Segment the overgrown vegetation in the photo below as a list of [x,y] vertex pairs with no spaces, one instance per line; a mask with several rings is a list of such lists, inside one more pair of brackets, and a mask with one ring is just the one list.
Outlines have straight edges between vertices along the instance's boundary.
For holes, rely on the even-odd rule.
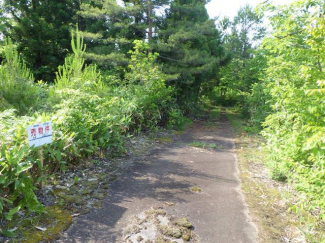
[[[234,19],[210,20],[205,9],[205,1],[195,0],[124,1],[120,4],[114,0],[59,1],[17,1],[5,0],[1,2],[0,21],[1,40],[0,97],[0,216],[9,220],[22,209],[26,208],[31,212],[41,212],[42,207],[34,193],[52,172],[65,171],[66,167],[79,162],[102,149],[108,149],[113,154],[124,153],[124,137],[162,126],[180,131],[190,121],[183,115],[189,115],[202,100],[218,107],[210,112],[210,116],[216,120],[220,117],[220,106],[236,106],[249,125],[245,132],[262,132],[266,142],[266,155],[271,177],[292,184],[301,197],[291,208],[297,212],[306,211],[320,222],[325,222],[325,172],[324,168],[325,146],[324,68],[325,54],[325,39],[324,0],[301,0],[286,6],[275,7],[266,1],[255,10],[249,6],[242,7]],[[28,147],[25,130],[27,125],[50,120],[53,122],[54,138],[53,144],[44,146],[42,150]],[[265,28],[264,18],[268,18],[271,28]],[[207,147],[199,142],[193,142],[192,146]],[[195,118],[206,117],[205,113],[197,113]],[[164,14],[158,13],[165,5]],[[73,31],[77,26],[83,32]],[[72,42],[68,35],[72,32]]]
[[[298,193],[299,199],[290,209],[303,214],[307,211],[312,217],[316,217],[317,221],[313,223],[311,227],[323,227],[324,222],[325,208],[324,192],[325,188],[324,173],[325,140],[324,119],[324,52],[325,45],[323,40],[325,32],[324,17],[324,1],[298,1],[290,5],[277,8],[267,2],[260,7],[259,11],[263,11],[270,21],[272,26],[272,32],[267,35],[256,49],[255,54],[251,58],[254,63],[254,68],[257,72],[258,81],[249,86],[251,91],[243,96],[243,101],[239,104],[244,116],[248,117],[251,126],[248,130],[262,129],[262,133],[266,140],[266,162],[270,170],[270,176],[274,179],[290,183]],[[313,238],[313,233],[305,232],[310,242],[323,242],[324,238]],[[259,61],[259,54],[263,54],[263,61]]]
[[[26,207],[31,211],[38,212],[42,210],[42,206],[38,201],[34,191],[46,178],[47,172],[55,171],[60,169],[64,172],[66,166],[72,163],[77,163],[82,158],[90,156],[101,148],[109,149],[113,153],[118,154],[124,152],[123,138],[128,134],[155,128],[159,124],[177,128],[183,118],[172,96],[174,90],[165,86],[164,75],[154,63],[157,54],[148,52],[148,45],[140,40],[135,43],[135,50],[130,52],[131,56],[130,70],[125,79],[126,84],[118,87],[110,87],[102,82],[100,73],[94,65],[85,66],[83,55],[85,48],[80,33],[76,32],[72,39],[72,45],[73,55],[67,57],[63,66],[59,67],[55,84],[47,90],[39,86],[35,86],[29,71],[20,60],[13,44],[9,40],[4,47],[5,53],[9,53],[2,66],[2,73],[16,72],[16,76],[8,76],[2,90],[5,99],[23,94],[26,99],[20,99],[19,103],[14,100],[8,99],[8,103],[13,105],[16,110],[4,107],[0,117],[1,121],[0,137],[1,149],[0,160],[1,164],[0,195],[0,214],[8,220],[21,209]],[[34,123],[49,121],[53,121],[54,135],[54,140],[52,144],[44,146],[41,151],[27,145],[26,125]],[[21,82],[23,86],[16,90],[12,87],[20,85],[14,82]],[[41,155],[46,163],[44,169],[40,161]],[[44,97],[34,97],[39,93],[44,93]],[[28,116],[19,116],[19,114],[28,112]],[[142,75],[145,69],[147,75]],[[42,105],[38,106],[39,101]]]
[[[215,87],[209,98],[220,104],[231,106],[237,106],[249,125],[245,128],[247,132],[261,132],[266,140],[266,161],[273,179],[289,183],[299,194],[299,199],[291,209],[299,213],[308,211],[310,215],[318,220],[314,227],[324,224],[325,206],[324,194],[325,190],[324,171],[325,143],[324,116],[324,37],[325,33],[324,16],[324,1],[297,1],[288,6],[276,7],[269,3],[263,3],[254,13],[247,7],[238,12],[238,16],[232,22],[226,18],[218,23],[225,31],[223,37],[225,50],[230,49],[230,59],[227,65],[221,68],[220,77],[220,85]],[[272,29],[269,33],[265,34],[259,27],[259,17],[262,12],[269,19]],[[313,233],[308,233],[308,238],[312,241]],[[250,22],[251,30],[244,26]],[[249,36],[255,38],[255,42],[249,39]],[[235,50],[246,51],[241,53]],[[241,22],[240,18],[247,21]],[[242,22],[243,26],[237,25]],[[246,43],[256,44],[253,46]]]
[[[274,29],[272,35],[264,39],[261,47],[267,58],[267,67],[265,71],[265,78],[261,82],[262,91],[252,95],[262,101],[266,96],[268,105],[260,107],[271,114],[265,119],[263,134],[266,138],[270,164],[273,178],[290,181],[301,194],[301,200],[298,205],[294,205],[294,209],[308,209],[320,218],[324,220],[325,210],[324,192],[325,188],[324,177],[324,163],[325,149],[324,130],[325,120],[323,80],[324,76],[323,68],[325,47],[323,39],[325,31],[324,19],[322,13],[324,5],[322,1],[306,1],[293,4],[279,9],[266,5],[266,9],[271,10],[271,22]],[[258,112],[253,115],[258,116]]]

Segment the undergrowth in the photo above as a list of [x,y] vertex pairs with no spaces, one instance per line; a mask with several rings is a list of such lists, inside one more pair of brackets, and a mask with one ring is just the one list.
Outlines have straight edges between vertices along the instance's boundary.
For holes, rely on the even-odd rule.
[[[36,84],[29,70],[21,59],[12,42],[8,40],[2,50],[5,58],[0,68],[0,135],[0,218],[10,221],[21,210],[26,209],[30,212],[41,213],[44,209],[35,194],[51,173],[59,171],[65,172],[67,166],[79,163],[101,149],[108,149],[112,155],[120,154],[125,151],[124,141],[125,137],[142,131],[156,129],[159,125],[174,129],[181,129],[188,120],[184,118],[175,101],[172,88],[165,85],[165,76],[155,64],[158,54],[148,51],[148,45],[141,41],[136,41],[134,50],[130,51],[131,59],[128,73],[119,85],[108,85],[95,65],[86,65],[84,60],[85,46],[81,35],[78,31],[73,34],[71,43],[73,54],[67,57],[63,65],[59,67],[54,86],[48,86]],[[38,123],[52,120],[53,128],[53,143],[43,146],[42,150],[28,146],[26,130],[27,125]],[[12,236],[10,229],[0,229],[0,233]],[[44,161],[44,167],[41,161],[41,156]]]
[[[241,118],[240,109],[236,108],[227,108],[227,117],[230,121],[239,140],[237,143],[237,151],[239,158],[239,162],[241,169],[241,177],[243,184],[243,191],[248,191],[246,195],[251,209],[259,218],[258,220],[266,233],[271,235],[275,233],[274,228],[281,233],[277,237],[278,241],[281,234],[283,235],[287,234],[285,227],[293,228],[297,228],[307,241],[313,243],[325,242],[325,234],[324,236],[325,222],[319,216],[319,212],[315,212],[312,206],[315,202],[311,201],[303,207],[296,207],[301,204],[303,196],[296,188],[295,182],[290,180],[288,181],[284,178],[278,177],[281,175],[275,175],[275,166],[273,161],[269,159],[272,153],[265,144],[266,140],[262,137],[256,128],[252,128],[250,122]],[[268,171],[268,180],[259,180],[250,178],[249,174],[257,172],[251,168],[256,168],[256,165],[266,167]],[[277,207],[279,211],[284,211],[283,213],[273,212],[272,207],[281,201],[287,202],[283,208]],[[280,188],[271,189],[267,182],[274,184],[279,183],[275,181],[281,181],[280,183],[284,189]],[[262,242],[275,242],[269,236],[263,235],[267,240]],[[259,207],[269,200],[268,206]],[[277,222],[287,220],[282,226]],[[285,218],[278,218],[281,214],[286,215]],[[264,197],[263,202],[259,200]],[[300,239],[298,234],[296,237]]]

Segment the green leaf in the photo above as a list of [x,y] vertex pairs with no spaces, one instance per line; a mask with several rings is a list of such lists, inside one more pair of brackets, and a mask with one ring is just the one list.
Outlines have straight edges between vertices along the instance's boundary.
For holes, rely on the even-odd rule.
[[3,235],[8,237],[11,238],[17,237],[18,233],[16,231],[18,228],[17,227],[12,229],[6,230],[1,230],[0,228],[0,233],[3,234]]
[[6,214],[5,213],[5,218],[10,221],[14,215],[15,214],[20,210],[21,206],[21,205],[18,206],[12,209]]

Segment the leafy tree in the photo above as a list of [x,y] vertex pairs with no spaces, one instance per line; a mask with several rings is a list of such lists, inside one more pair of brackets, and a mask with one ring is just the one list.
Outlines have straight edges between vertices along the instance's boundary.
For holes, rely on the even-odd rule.
[[265,63],[262,52],[256,52],[256,47],[266,32],[263,26],[262,17],[257,14],[251,6],[247,5],[239,10],[232,22],[227,17],[219,22],[219,27],[223,32],[223,44],[229,58],[228,60],[228,64],[221,68],[221,76],[219,86],[220,95],[222,99],[226,99],[227,92],[234,91],[236,95],[242,92],[250,92],[253,83],[259,82],[260,70],[262,70]]
[[264,124],[265,128],[263,133],[267,140],[267,146],[270,151],[269,156],[273,177],[280,180],[289,179],[304,196],[302,202],[294,207],[317,211],[316,215],[325,218],[325,204],[323,193],[325,189],[324,174],[325,143],[324,138],[325,117],[324,96],[324,79],[325,45],[323,40],[325,36],[324,1],[300,1],[278,9],[271,5],[266,5],[267,11],[271,11],[271,23],[274,31],[271,36],[264,39],[262,46],[263,50],[267,55],[268,66],[264,80],[264,93],[269,96],[272,109],[272,114],[268,116]]

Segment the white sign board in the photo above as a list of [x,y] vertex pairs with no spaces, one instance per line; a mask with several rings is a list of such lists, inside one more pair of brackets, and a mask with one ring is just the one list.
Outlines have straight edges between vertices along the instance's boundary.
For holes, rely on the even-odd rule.
[[33,146],[38,147],[43,145],[46,144],[52,143],[52,123],[50,122],[44,122],[46,123],[42,123],[28,126],[27,130],[28,134],[28,136],[29,146]]

